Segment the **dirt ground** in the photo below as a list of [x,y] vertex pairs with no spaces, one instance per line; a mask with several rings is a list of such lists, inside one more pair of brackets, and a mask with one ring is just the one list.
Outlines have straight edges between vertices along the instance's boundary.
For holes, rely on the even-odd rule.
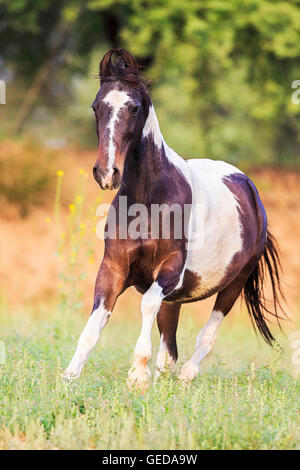
[[[47,205],[33,209],[26,218],[18,218],[15,210],[7,211],[0,218],[0,293],[11,306],[18,307],[25,303],[52,297],[57,290],[58,278],[58,262],[55,253],[55,229],[45,221],[47,217],[52,217],[54,195],[49,198]],[[266,209],[271,230],[277,239],[280,247],[282,260],[284,288],[288,303],[288,312],[294,317],[299,306],[300,300],[300,252],[299,248],[300,228],[300,172],[284,169],[252,169],[249,173],[257,186]],[[65,184],[67,188],[67,195],[71,193],[75,183],[75,176],[81,167],[88,173],[87,188],[87,194],[88,200],[93,202],[99,194],[100,189],[93,180],[92,173],[92,167],[95,157],[95,151],[77,151],[67,150],[61,166],[65,171]],[[88,275],[83,282],[84,298],[86,306],[91,307],[94,281],[103,251],[103,243],[94,236],[98,262],[87,265]],[[106,192],[103,198],[107,203],[113,196],[114,192]],[[137,294],[130,294],[120,303],[129,302],[129,297]]]

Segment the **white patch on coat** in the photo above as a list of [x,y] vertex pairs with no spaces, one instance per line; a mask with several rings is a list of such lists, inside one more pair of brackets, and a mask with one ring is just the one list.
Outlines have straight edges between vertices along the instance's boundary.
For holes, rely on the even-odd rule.
[[111,314],[104,306],[104,300],[102,300],[98,308],[94,310],[89,318],[87,323],[79,338],[77,348],[73,357],[70,363],[65,372],[64,377],[70,379],[79,377],[81,373],[82,369],[84,365],[87,360],[90,353],[95,346],[100,336],[101,331],[107,323]]
[[107,172],[112,172],[115,158],[115,151],[114,136],[115,126],[118,120],[118,113],[123,107],[130,99],[129,95],[125,91],[113,90],[106,95],[106,97],[102,100],[112,108],[112,114],[110,120],[108,124],[109,134],[109,140],[108,157],[109,155],[107,166]]
[[153,105],[149,106],[149,111],[148,115],[143,131],[143,137],[148,137],[146,136],[152,135],[155,145],[159,148],[161,148],[163,142],[163,138],[160,129],[156,113],[155,112]]
[[[234,255],[242,250],[243,245],[241,224],[239,214],[239,206],[235,196],[225,184],[223,178],[234,173],[242,173],[236,168],[224,162],[205,159],[197,159],[186,162],[191,170],[192,179],[191,183],[193,198],[191,223],[194,224],[197,218],[196,210],[201,210],[201,226],[194,234],[192,247],[188,247],[187,258],[185,267],[201,277],[201,284],[194,295],[202,295],[214,288],[221,282]],[[191,239],[191,232],[188,237]]]
[[166,156],[171,163],[177,168],[185,178],[190,185],[191,183],[191,174],[189,166],[188,166],[186,161],[164,142],[164,147]]
[[189,170],[187,166],[185,161],[172,149],[167,145],[161,133],[157,116],[153,104],[149,108],[149,112],[148,117],[144,126],[143,133],[143,137],[147,137],[151,135],[153,139],[155,144],[159,149],[164,146],[165,153],[168,160],[176,166],[184,176],[188,179],[189,174]]
[[154,282],[143,296],[141,304],[142,316],[142,326],[139,338],[138,338],[134,352],[134,359],[133,364],[129,372],[129,380],[130,384],[146,382],[150,376],[150,372],[147,363],[151,357],[151,333],[153,322],[159,310],[163,298],[162,289],[157,282]]
[[241,250],[243,245],[241,224],[239,214],[239,206],[235,196],[224,183],[223,177],[242,172],[231,165],[224,162],[205,159],[195,159],[186,161],[178,155],[163,142],[167,158],[176,166],[188,183],[192,192],[192,208],[189,225],[188,236],[188,249],[186,261],[178,283],[175,289],[181,288],[183,282],[185,269],[189,269],[201,278],[201,285],[193,293],[195,297],[203,295],[220,284],[234,255]]
[[185,363],[182,367],[179,377],[182,380],[190,380],[194,379],[197,375],[199,371],[199,364],[204,358],[211,350],[213,346],[216,339],[218,329],[224,318],[223,312],[213,310],[209,319],[205,326],[202,328],[197,337],[196,344],[196,348],[195,352],[190,360]]

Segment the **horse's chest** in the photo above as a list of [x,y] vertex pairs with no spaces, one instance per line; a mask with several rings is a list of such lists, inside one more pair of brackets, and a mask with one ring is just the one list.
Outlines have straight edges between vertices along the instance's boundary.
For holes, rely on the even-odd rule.
[[182,253],[184,250],[184,240],[153,240],[149,239],[143,241],[132,253],[130,265],[130,275],[129,273],[130,284],[135,286],[140,292],[145,292],[151,285],[157,277],[163,264],[168,260],[170,253]]
[[137,289],[139,291],[143,293],[149,288],[154,281],[159,271],[159,268],[167,257],[171,250],[170,241],[166,241],[162,242],[158,240],[152,240],[144,240],[143,243],[139,244],[132,254],[131,259],[131,264],[129,277],[130,279],[130,284],[134,285]]

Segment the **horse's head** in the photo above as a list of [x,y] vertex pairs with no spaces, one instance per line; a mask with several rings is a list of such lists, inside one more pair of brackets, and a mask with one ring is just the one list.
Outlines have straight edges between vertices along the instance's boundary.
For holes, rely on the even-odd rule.
[[[93,171],[95,179],[103,189],[115,189],[119,187],[122,179],[126,157],[138,144],[141,138],[144,125],[148,115],[150,100],[146,87],[140,76],[139,67],[131,54],[123,49],[110,49],[104,56],[100,64],[100,88],[92,105],[95,115],[98,140],[98,156]],[[116,54],[116,60],[112,60]]]

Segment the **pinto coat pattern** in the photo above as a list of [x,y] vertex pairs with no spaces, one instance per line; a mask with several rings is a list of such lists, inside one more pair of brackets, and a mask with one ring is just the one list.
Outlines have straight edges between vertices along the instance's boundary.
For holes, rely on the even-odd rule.
[[[146,226],[146,235],[137,239],[120,237],[123,221],[117,217],[117,235],[106,238],[104,255],[95,284],[94,306],[90,317],[79,339],[76,351],[65,373],[67,378],[78,378],[92,348],[98,341],[101,331],[108,321],[118,296],[131,285],[143,294],[141,305],[142,327],[134,352],[134,359],[128,375],[129,385],[144,385],[148,383],[150,372],[147,364],[151,356],[151,329],[156,316],[161,338],[156,366],[157,374],[176,363],[177,357],[176,333],[181,303],[198,301],[217,293],[215,305],[207,323],[198,335],[194,354],[183,366],[179,376],[183,380],[191,380],[198,374],[200,362],[209,352],[214,344],[219,326],[242,292],[251,318],[267,342],[272,343],[274,339],[266,323],[265,315],[268,311],[263,296],[263,260],[272,280],[274,307],[271,313],[278,319],[278,296],[281,292],[278,270],[279,262],[275,241],[268,230],[266,214],[256,188],[249,178],[237,168],[224,162],[205,159],[184,160],[168,147],[161,134],[157,117],[146,86],[134,57],[123,49],[110,49],[100,63],[100,88],[92,105],[95,115],[98,140],[98,155],[93,171],[96,180],[102,189],[119,189],[111,205],[118,215],[121,196],[126,196],[129,205],[138,204],[149,209],[156,204],[190,209],[187,219],[181,224],[189,226],[178,239],[175,235],[174,220],[168,237],[150,238],[150,218]],[[199,208],[201,215],[201,228],[198,222]],[[125,224],[133,220],[131,215]]]

